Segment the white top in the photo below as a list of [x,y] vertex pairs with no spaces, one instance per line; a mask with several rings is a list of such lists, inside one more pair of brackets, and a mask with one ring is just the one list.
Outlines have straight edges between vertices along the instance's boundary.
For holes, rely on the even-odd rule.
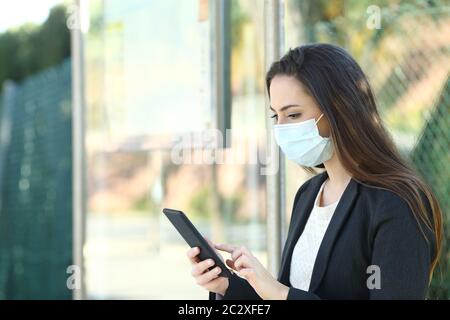
[[297,242],[293,251],[290,270],[290,282],[293,287],[307,291],[309,290],[310,282],[316,257],[322,240],[339,200],[327,206],[323,207],[318,206],[319,195],[320,195],[324,186],[325,181],[320,188],[315,200],[313,208],[302,233]]

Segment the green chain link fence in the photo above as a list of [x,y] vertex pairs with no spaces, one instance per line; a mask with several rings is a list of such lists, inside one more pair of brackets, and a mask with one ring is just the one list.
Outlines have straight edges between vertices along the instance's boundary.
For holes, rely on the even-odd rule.
[[450,77],[443,89],[439,100],[433,109],[421,136],[416,146],[411,155],[411,159],[417,169],[432,188],[439,200],[441,208],[444,214],[444,224],[446,232],[444,235],[444,246],[440,263],[435,272],[430,292],[430,297],[440,297],[445,298],[450,296],[450,234],[448,230],[450,229],[450,165]]
[[71,99],[71,64],[68,59],[60,65],[46,70],[28,78],[20,84],[6,83],[0,100],[0,270],[0,299],[71,299],[71,293],[66,287],[67,267],[72,264],[72,186]]

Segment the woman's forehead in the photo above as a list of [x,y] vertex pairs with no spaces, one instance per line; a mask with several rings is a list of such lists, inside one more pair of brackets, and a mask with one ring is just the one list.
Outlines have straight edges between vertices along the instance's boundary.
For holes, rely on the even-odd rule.
[[302,106],[310,103],[312,98],[309,96],[300,81],[291,76],[281,75],[273,78],[270,87],[270,95],[271,105],[273,109],[279,109],[286,105],[293,104],[298,104]]

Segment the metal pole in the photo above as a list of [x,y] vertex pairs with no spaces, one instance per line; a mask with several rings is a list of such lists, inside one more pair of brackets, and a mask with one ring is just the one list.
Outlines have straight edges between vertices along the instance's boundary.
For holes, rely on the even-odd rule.
[[[217,129],[221,134],[222,139],[218,141],[219,147],[227,148],[231,146],[231,142],[227,138],[227,131],[231,126],[231,95],[230,82],[231,68],[230,64],[231,58],[231,38],[230,29],[231,1],[225,0],[209,1],[211,17],[211,27],[210,40],[212,45],[211,50],[211,86],[212,90],[211,103],[213,123],[213,128]],[[217,170],[218,168],[216,161],[211,165],[213,196],[214,194],[214,208],[212,214],[213,233],[216,240],[221,242],[224,240],[223,223],[221,216],[223,209],[223,202],[219,193],[218,186]]]
[[[72,154],[73,166],[72,170],[73,198],[72,230],[73,234],[73,264],[79,267],[80,274],[80,287],[73,290],[73,299],[80,300],[85,298],[84,267],[83,248],[85,237],[85,214],[86,210],[85,193],[85,114],[84,87],[84,62],[83,37],[80,22],[71,29],[72,76]],[[75,20],[81,22],[81,17],[80,0],[74,0],[73,4],[75,8],[73,14],[76,15]]]
[[[279,151],[272,155],[272,160],[278,164],[278,170],[266,176],[267,216],[267,234],[268,270],[276,277],[280,266],[282,248],[284,236],[285,190],[285,183],[284,179],[285,175],[284,157]],[[265,49],[265,68],[267,72],[272,62],[280,58],[284,51],[284,0],[265,0],[264,5]],[[269,115],[268,108],[266,109],[267,152],[274,150],[278,151],[278,147],[274,145],[275,141],[272,138],[272,122]]]
[[230,142],[226,138],[226,130],[231,128],[231,84],[230,80],[231,74],[231,21],[231,2],[227,0],[210,1],[211,6],[212,18],[211,43],[213,44],[212,51],[212,86],[213,94],[212,98],[213,118],[215,122],[215,128],[219,130],[223,135],[222,146],[226,148],[231,146]]

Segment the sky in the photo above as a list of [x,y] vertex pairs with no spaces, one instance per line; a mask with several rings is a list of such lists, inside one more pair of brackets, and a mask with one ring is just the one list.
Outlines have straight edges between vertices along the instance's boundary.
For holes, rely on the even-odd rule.
[[44,22],[48,15],[50,8],[59,3],[64,2],[61,0],[0,0],[0,33],[10,28],[16,27],[25,23],[30,22],[38,24]]

